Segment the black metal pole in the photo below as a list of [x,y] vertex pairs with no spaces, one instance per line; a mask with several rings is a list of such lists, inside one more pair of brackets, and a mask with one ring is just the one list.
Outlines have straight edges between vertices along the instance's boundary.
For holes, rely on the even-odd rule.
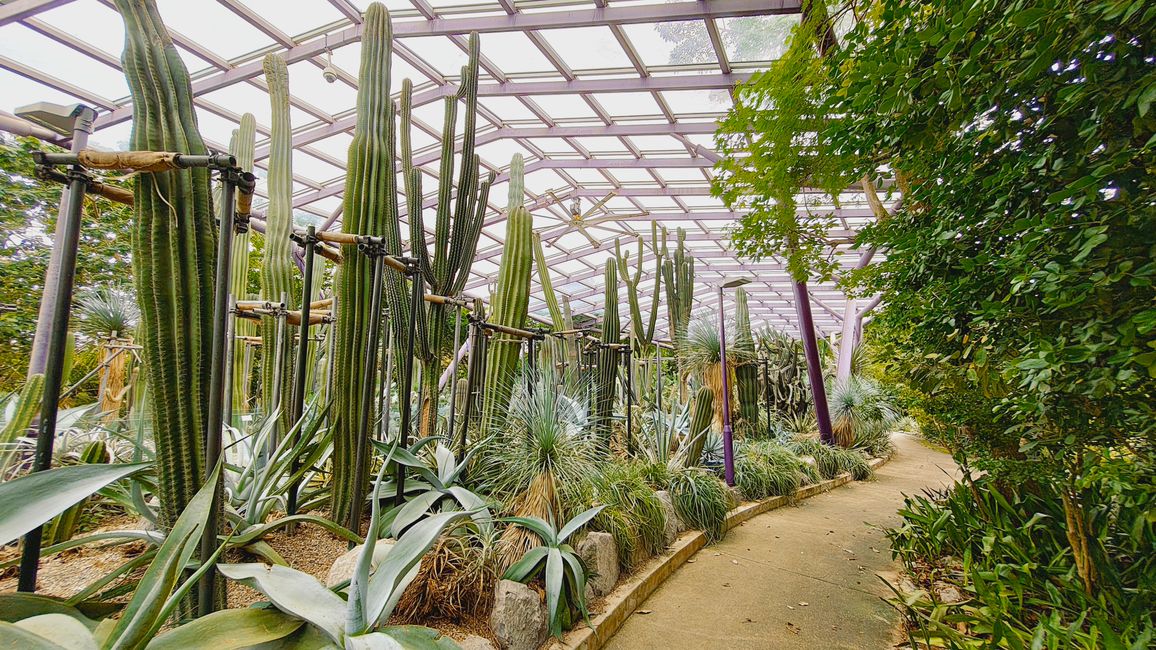
[[[399,390],[400,425],[399,436],[399,446],[408,447],[410,443],[411,425],[411,398],[416,338],[416,325],[417,311],[422,308],[424,288],[422,278],[415,265],[410,264],[407,272],[412,282],[410,308],[408,318],[407,353],[405,357]],[[394,503],[399,506],[404,502],[405,482],[405,466],[398,462],[396,473],[396,491]]]
[[[355,467],[358,477],[367,463],[368,447],[373,400],[374,383],[377,355],[384,267],[384,253],[380,251],[374,251],[371,296],[370,321],[363,364],[363,381],[361,398],[361,408],[355,458]],[[359,531],[362,507],[364,485],[362,480],[356,480],[354,486],[353,497],[347,526],[350,530]]]
[[633,454],[632,413],[634,399],[632,366],[631,361],[632,349],[628,346],[623,349],[625,355],[627,404],[626,407],[626,427],[627,449],[628,454]]
[[477,378],[479,374],[479,367],[483,346],[482,340],[484,336],[479,323],[470,317],[469,321],[470,353],[466,375],[467,379],[467,389],[464,396],[463,415],[460,437],[458,441],[459,454],[464,455],[467,443],[467,433],[474,409]]
[[461,324],[461,314],[463,309],[462,305],[455,305],[454,341],[453,345],[454,355],[450,365],[448,382],[450,390],[448,418],[446,432],[447,441],[452,449],[456,411],[458,362],[460,354],[459,348]]
[[[235,169],[223,169],[221,173],[222,195],[217,252],[214,298],[213,325],[207,419],[204,434],[205,464],[204,468],[206,479],[212,477],[222,449],[222,420],[223,414],[226,336],[228,329],[232,242],[235,225]],[[211,504],[208,521],[204,528],[200,544],[200,560],[207,562],[217,548],[218,522],[220,510],[220,481]],[[198,610],[201,617],[215,611],[216,568],[212,567],[203,574],[198,584]]]
[[527,358],[528,384],[529,397],[533,398],[536,382],[536,365],[534,355],[535,350],[534,339],[531,338],[527,340]]
[[[59,273],[56,279],[49,344],[47,355],[43,398],[34,460],[32,472],[47,470],[51,466],[58,409],[57,401],[64,381],[63,373],[77,256],[84,196],[88,178],[80,166],[74,166],[69,173],[67,214],[56,230],[60,237],[56,245],[60,247]],[[35,592],[43,532],[43,525],[29,532],[24,538],[18,585],[18,591]]]
[[769,372],[768,367],[769,363],[769,359],[763,357],[762,362],[762,374],[764,390],[764,403],[767,419],[767,431],[768,437],[772,437],[773,432],[771,416],[772,412],[771,407],[771,388],[769,382]]
[[[309,326],[313,286],[314,256],[316,241],[315,226],[311,225],[307,227],[304,243],[303,294],[301,305],[300,338],[297,353],[295,382],[291,408],[291,421],[297,426],[298,436],[303,428],[300,422],[303,415],[307,376]],[[296,515],[299,485],[294,479],[288,487],[286,515]],[[290,466],[290,478],[297,473],[299,467],[297,455],[293,453]]]

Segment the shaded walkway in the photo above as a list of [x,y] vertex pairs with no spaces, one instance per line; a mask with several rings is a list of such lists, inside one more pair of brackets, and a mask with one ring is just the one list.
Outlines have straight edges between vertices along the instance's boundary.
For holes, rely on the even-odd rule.
[[853,483],[803,501],[796,507],[784,507],[756,517],[733,529],[721,543],[706,547],[668,579],[627,621],[607,647],[617,650],[661,648],[891,648],[899,614],[880,598],[891,593],[875,574],[893,575],[898,566],[891,561],[888,543],[880,527],[896,525],[904,494],[919,493],[924,487],[945,485],[951,480],[944,470],[956,473],[956,467],[948,455],[932,450],[903,435],[895,439],[899,450],[893,459],[877,471],[877,481]]

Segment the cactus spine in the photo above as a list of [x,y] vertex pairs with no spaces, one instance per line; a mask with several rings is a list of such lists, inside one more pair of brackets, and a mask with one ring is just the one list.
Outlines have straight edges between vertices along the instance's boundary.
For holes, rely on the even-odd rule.
[[[511,162],[506,236],[499,271],[497,287],[492,301],[490,322],[511,327],[523,327],[528,311],[528,297],[532,263],[532,217],[523,205],[524,187],[524,163],[521,155],[515,155]],[[499,333],[494,335],[488,347],[485,381],[485,400],[482,417],[483,431],[490,431],[504,423],[504,414],[508,405],[515,377],[521,340]]]
[[[277,302],[282,295],[286,296],[286,309],[296,309],[297,293],[293,288],[294,267],[290,235],[293,227],[292,204],[292,137],[289,108],[288,70],[284,59],[275,54],[267,54],[262,62],[271,103],[271,127],[269,149],[267,188],[269,200],[266,215],[266,230],[260,274],[262,295],[265,300]],[[278,417],[281,432],[288,431],[292,425],[288,404],[293,388],[294,357],[291,332],[286,328],[281,359],[274,354],[277,326],[276,319],[265,318],[261,324],[264,359],[262,366],[262,397],[264,414],[271,415],[274,409],[280,409]],[[274,377],[280,377],[280,390],[274,390]],[[272,404],[273,394],[281,395],[280,404]]]
[[[235,235],[231,273],[231,290],[234,300],[244,299],[248,296],[249,270],[250,230]],[[249,398],[249,385],[251,354],[249,346],[238,346],[234,343],[232,392],[233,408],[235,413],[246,412]],[[229,150],[237,159],[237,164],[242,170],[252,172],[254,164],[255,134],[255,117],[250,113],[244,113],[241,118],[239,128],[233,132]],[[236,318],[234,324],[236,336],[256,336],[256,328],[254,323],[248,319]]]
[[738,397],[738,420],[752,426],[757,426],[759,414],[759,388],[758,365],[755,359],[755,345],[751,327],[748,303],[748,295],[744,289],[738,288],[735,295],[736,309],[735,313],[736,323],[735,349],[738,360],[735,366],[736,385]]
[[[357,119],[353,139],[349,147],[344,197],[342,232],[383,236],[390,253],[400,246],[395,165],[395,109],[390,97],[391,26],[388,13],[381,3],[372,3],[365,12],[357,100]],[[344,261],[335,284],[337,316],[335,349],[333,417],[335,421],[333,468],[332,517],[339,522],[348,520],[356,487],[368,482],[368,468],[356,464],[357,438],[362,391],[363,371],[362,367],[369,321],[379,315],[369,313],[373,263],[350,244],[344,248]],[[406,304],[405,280],[393,272],[386,272],[386,295],[395,327],[405,333],[404,311],[398,311],[397,303]]]
[[[137,174],[134,187],[133,274],[141,313],[146,379],[150,393],[160,398],[151,399],[158,485],[163,525],[171,526],[200,486],[204,475],[202,441],[208,399],[214,266],[216,234],[208,170],[203,168]],[[115,4],[125,23],[125,45],[122,61],[135,109],[130,147],[135,150],[170,151],[197,154],[208,153],[197,127],[189,76],[152,0],[116,0]]]
[[702,386],[697,390],[692,408],[689,433],[692,443],[686,459],[687,466],[700,465],[702,453],[714,418],[714,392],[709,386]]
[[[422,279],[433,294],[455,297],[463,290],[474,260],[491,186],[495,178],[492,173],[483,181],[479,180],[480,160],[474,152],[477,106],[479,40],[477,34],[471,34],[469,41],[469,62],[462,69],[462,83],[459,95],[445,100],[438,192],[432,254],[426,239],[422,207],[421,174],[412,164],[411,132],[412,86],[408,79],[404,81],[401,97],[401,156],[410,227],[410,246],[412,253],[418,260]],[[453,340],[444,335],[451,326],[452,309],[442,304],[430,303],[419,317],[420,344],[416,349],[421,360],[423,381],[420,424],[422,435],[435,434],[440,377],[445,346]],[[454,152],[455,127],[459,98],[465,103],[464,129],[456,201],[450,198],[455,165]]]
[[685,247],[685,231],[681,228],[677,228],[677,247],[672,257],[667,249],[667,232],[663,230],[662,245],[664,260],[662,266],[662,271],[665,282],[668,314],[669,334],[674,345],[679,377],[679,391],[680,401],[686,401],[687,395],[686,374],[683,362],[678,351],[685,337],[690,318],[694,289],[694,259],[687,254]]
[[[617,349],[603,347],[599,349],[597,357],[597,371],[595,391],[595,426],[597,434],[602,437],[605,448],[609,450],[609,443],[612,430],[612,420],[617,390],[617,376],[619,353]],[[619,318],[617,265],[615,260],[607,259],[605,264],[604,279],[604,312],[601,333],[602,344],[616,344],[620,342],[621,323]]]

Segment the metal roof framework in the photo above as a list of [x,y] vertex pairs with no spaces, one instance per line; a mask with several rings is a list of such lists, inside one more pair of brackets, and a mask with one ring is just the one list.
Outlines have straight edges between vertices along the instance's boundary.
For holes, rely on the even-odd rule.
[[[685,228],[688,249],[696,260],[696,300],[701,308],[714,307],[714,292],[724,278],[747,276],[753,325],[767,324],[797,335],[790,279],[781,260],[753,262],[736,258],[726,230],[739,216],[710,194],[715,124],[730,107],[730,91],[779,55],[788,27],[799,19],[800,0],[388,0],[395,36],[392,89],[399,92],[403,76],[414,81],[415,162],[425,174],[426,208],[435,204],[440,147],[441,98],[455,93],[470,31],[481,34],[478,149],[483,168],[498,173],[467,294],[485,297],[497,272],[504,235],[504,173],[514,152],[526,157],[526,201],[547,244],[546,254],[556,292],[569,297],[576,314],[598,314],[603,308],[602,271],[618,237],[635,258],[639,236],[649,243],[650,220],[667,229]],[[363,0],[158,0],[159,8],[191,73],[200,128],[209,146],[222,150],[245,110],[257,117],[256,163],[261,177],[268,154],[269,101],[261,71],[261,57],[270,52],[280,53],[289,64],[294,151],[294,204],[298,219],[324,223],[340,217],[346,151],[353,127]],[[99,109],[94,142],[126,143],[133,110],[118,63],[123,31],[111,0],[13,0],[0,5],[0,45],[0,99],[0,109],[41,100],[83,102]],[[849,269],[859,256],[849,250],[856,231],[874,218],[863,194],[853,190],[841,195],[838,210],[817,192],[800,196],[802,218],[835,218],[840,226],[830,233],[830,255]],[[811,283],[815,324],[825,336],[840,330],[846,298],[833,283]],[[623,217],[587,227],[598,247],[562,222],[572,200],[584,211],[611,192],[604,213]],[[647,247],[639,298],[645,301],[654,289],[654,251]],[[536,277],[531,288],[531,314],[546,316]],[[326,85],[320,72],[332,58],[338,81]],[[660,306],[658,336],[666,337],[666,309]],[[621,313],[627,315],[625,292],[620,290]],[[752,49],[751,34],[763,39]]]

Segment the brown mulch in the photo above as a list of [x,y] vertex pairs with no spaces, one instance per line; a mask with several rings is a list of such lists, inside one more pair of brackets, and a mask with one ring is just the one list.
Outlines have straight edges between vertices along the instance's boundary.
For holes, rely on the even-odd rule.
[[[138,556],[148,548],[145,542],[134,542],[112,546],[100,544],[80,547],[42,558],[37,576],[37,587],[40,594],[62,598],[69,598],[131,559]],[[139,517],[119,514],[105,519],[98,528],[81,533],[87,535],[110,531],[140,529]],[[16,591],[19,574],[19,567],[15,565],[0,571],[0,592]],[[20,557],[20,547],[15,543],[0,548],[0,563]],[[128,577],[137,579],[145,570],[141,567]],[[126,596],[115,600],[128,600]],[[104,589],[115,587],[114,583]]]

